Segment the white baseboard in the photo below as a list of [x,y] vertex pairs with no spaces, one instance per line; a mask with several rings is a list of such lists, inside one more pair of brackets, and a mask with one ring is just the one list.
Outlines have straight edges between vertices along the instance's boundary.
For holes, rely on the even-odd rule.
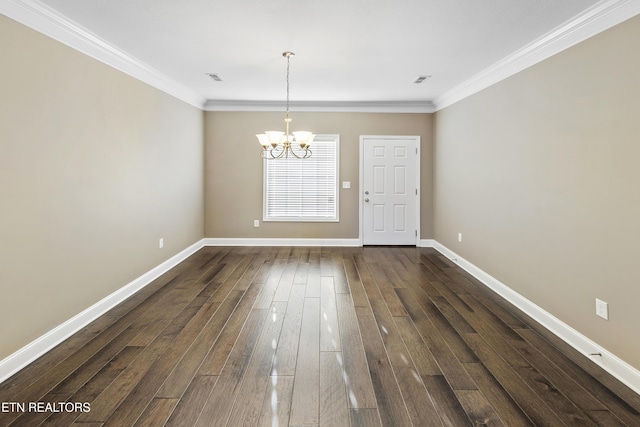
[[419,247],[434,247],[436,243],[436,241],[432,239],[421,239],[419,243]]
[[144,274],[101,300],[77,315],[51,330],[14,353],[0,361],[0,384],[31,363],[106,312],[128,298],[160,276],[203,247],[203,241],[201,240],[194,244]]
[[344,239],[292,238],[205,238],[203,241],[205,246],[334,246],[355,247],[362,246],[360,239]]
[[[550,331],[626,385],[635,392],[640,394],[640,371],[627,363],[612,353],[574,329],[512,289],[476,266],[439,243],[434,241],[433,247],[476,278]],[[592,354],[599,354],[602,356],[592,356]]]

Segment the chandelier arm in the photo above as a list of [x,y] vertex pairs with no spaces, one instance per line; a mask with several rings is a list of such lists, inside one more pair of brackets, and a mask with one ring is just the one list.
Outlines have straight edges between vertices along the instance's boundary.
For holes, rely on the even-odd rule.
[[287,151],[284,146],[279,146],[270,150],[270,153],[273,159],[279,159],[283,157],[286,157],[286,151]]
[[310,157],[312,153],[311,150],[307,149],[303,151],[303,154],[299,155],[292,149],[289,150],[293,156],[299,159],[304,159]]

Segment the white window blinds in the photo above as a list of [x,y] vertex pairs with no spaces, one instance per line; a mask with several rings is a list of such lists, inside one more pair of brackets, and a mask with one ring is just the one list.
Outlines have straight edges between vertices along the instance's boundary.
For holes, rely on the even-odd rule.
[[291,158],[272,160],[264,160],[264,221],[338,221],[338,180],[337,173],[338,169],[339,135],[317,135],[311,147],[312,153],[311,157],[304,159]]

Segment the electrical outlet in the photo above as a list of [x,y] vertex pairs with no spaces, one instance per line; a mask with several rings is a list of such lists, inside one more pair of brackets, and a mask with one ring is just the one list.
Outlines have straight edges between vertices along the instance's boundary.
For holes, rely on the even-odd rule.
[[260,225],[260,221],[258,220],[254,220],[254,227],[259,227]]
[[609,313],[608,312],[608,303],[597,298],[596,299],[596,315],[606,320],[608,320]]
[[458,242],[462,243],[463,240],[462,233],[458,233]]
[[164,244],[164,239],[162,238],[160,238],[158,243],[158,247],[161,249],[163,248]]
[[342,188],[345,189],[350,189],[350,181],[343,181],[342,184]]

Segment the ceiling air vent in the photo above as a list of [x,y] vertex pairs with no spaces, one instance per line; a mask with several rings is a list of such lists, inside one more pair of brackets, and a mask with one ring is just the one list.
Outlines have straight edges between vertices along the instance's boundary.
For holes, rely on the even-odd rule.
[[415,84],[419,84],[423,83],[423,82],[431,77],[430,75],[422,75],[418,77],[417,77],[415,81],[412,82]]

